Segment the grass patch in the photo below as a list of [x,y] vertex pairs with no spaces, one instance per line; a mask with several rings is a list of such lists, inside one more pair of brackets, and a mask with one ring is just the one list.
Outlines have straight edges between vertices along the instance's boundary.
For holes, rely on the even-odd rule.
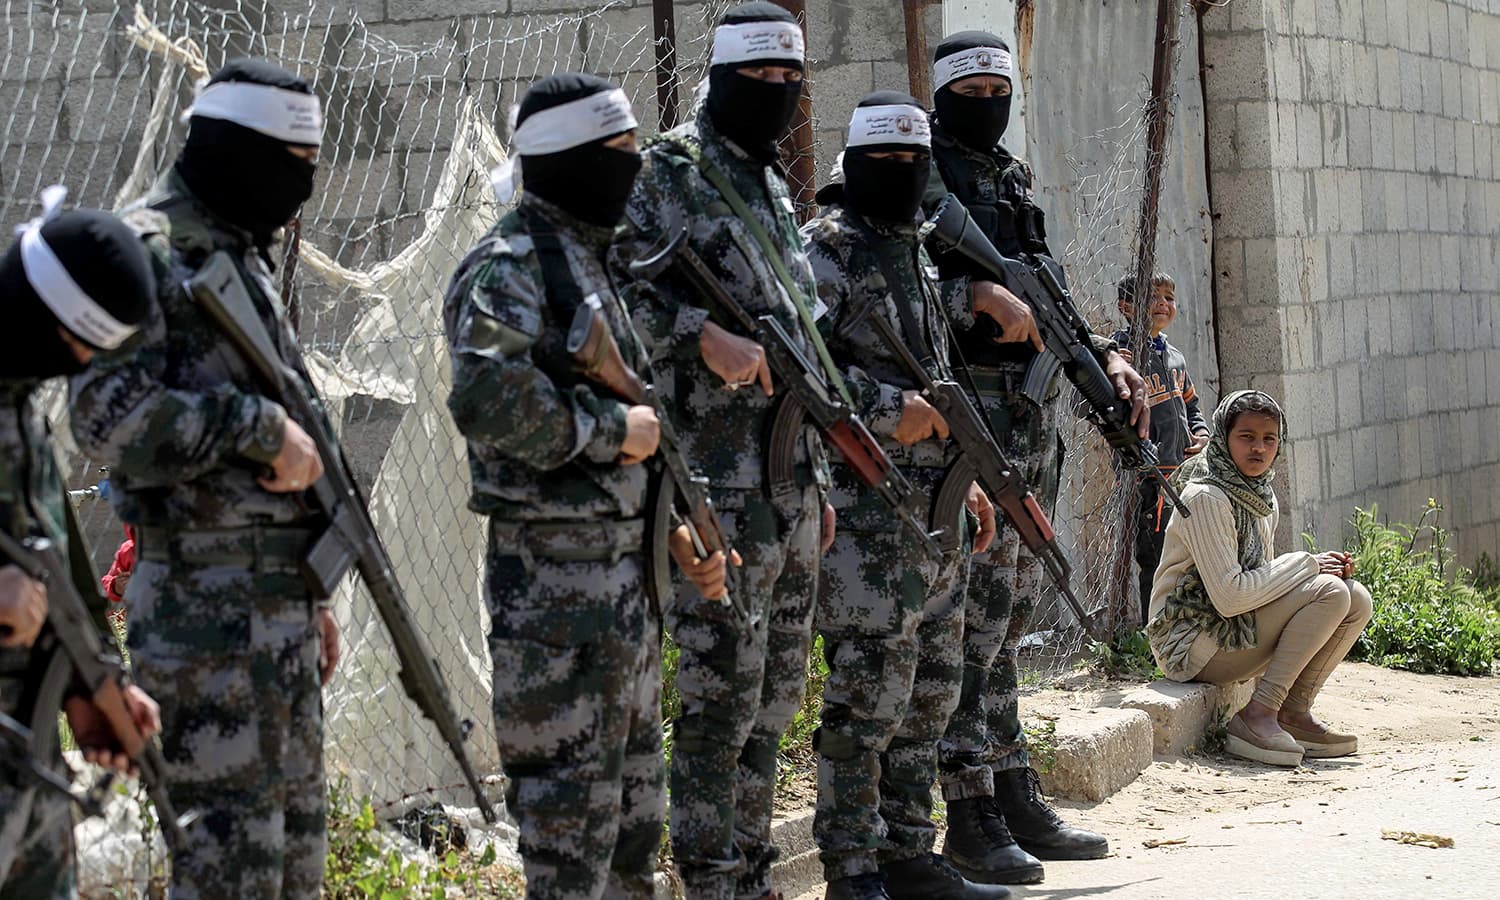
[[1149,681],[1161,678],[1162,674],[1154,659],[1148,640],[1142,629],[1118,633],[1108,642],[1094,641],[1091,645],[1094,669],[1112,679],[1145,680]]
[[330,784],[327,817],[327,852],[322,896],[331,900],[381,900],[418,897],[433,900],[473,896],[521,898],[525,883],[520,872],[497,865],[494,847],[489,845],[478,858],[438,834],[433,845],[440,850],[431,864],[406,857],[391,837],[381,831],[369,798],[355,798],[344,780]]
[[[1369,589],[1373,599],[1373,618],[1352,649],[1350,658],[1415,672],[1466,675],[1490,675],[1500,654],[1500,573],[1491,559],[1483,556],[1472,572],[1456,564],[1447,532],[1440,524],[1443,507],[1431,498],[1415,524],[1381,522],[1377,506],[1356,510],[1351,521],[1355,534],[1347,550],[1356,558],[1356,578]],[[1317,552],[1312,536],[1303,535],[1310,551]]]
[[1032,767],[1042,774],[1049,774],[1055,766],[1057,754],[1056,717],[1039,714],[1030,715],[1022,726],[1026,737],[1027,751]]

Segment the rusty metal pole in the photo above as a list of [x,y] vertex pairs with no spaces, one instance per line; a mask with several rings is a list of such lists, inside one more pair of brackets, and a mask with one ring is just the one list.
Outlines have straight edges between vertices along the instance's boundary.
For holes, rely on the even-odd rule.
[[925,105],[931,101],[931,85],[929,52],[925,24],[925,8],[931,4],[931,0],[903,0],[908,71],[909,91],[912,97]]
[[[1138,240],[1133,269],[1134,278],[1131,350],[1140,367],[1149,341],[1150,303],[1153,291],[1150,281],[1155,270],[1156,243],[1162,185],[1166,160],[1165,144],[1172,114],[1172,93],[1182,0],[1158,0],[1151,92],[1145,114],[1147,118],[1147,144],[1146,169],[1138,225]],[[1132,599],[1136,593],[1130,589],[1130,566],[1133,550],[1139,485],[1127,478],[1123,492],[1124,541],[1111,575],[1111,597]],[[1113,619],[1117,623],[1133,621],[1138,612],[1137,605],[1116,600]]]
[[653,0],[653,22],[657,103],[659,114],[659,131],[664,132],[678,125],[677,60],[676,52],[675,13],[673,0]]
[[[803,90],[797,112],[793,119],[789,141],[782,144],[783,157],[786,161],[799,221],[806,222],[816,214],[816,167],[813,134],[813,105],[810,83]],[[796,17],[803,31],[805,44],[807,41],[806,0],[772,0]]]

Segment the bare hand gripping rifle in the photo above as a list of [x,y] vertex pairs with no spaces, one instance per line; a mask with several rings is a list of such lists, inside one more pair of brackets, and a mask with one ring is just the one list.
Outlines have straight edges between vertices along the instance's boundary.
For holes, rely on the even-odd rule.
[[925,240],[941,251],[959,253],[1028,304],[1048,352],[1037,355],[1026,372],[1021,393],[1038,405],[1044,402],[1049,384],[1060,367],[1079,393],[1087,408],[1086,415],[1120,457],[1123,465],[1156,482],[1162,494],[1182,516],[1191,516],[1177,492],[1157,468],[1157,454],[1149,441],[1142,440],[1129,421],[1129,405],[1118,398],[1112,383],[1094,353],[1087,324],[1077,310],[1067,289],[1065,272],[1057,261],[1043,254],[1025,254],[1020,260],[1004,257],[971,219],[969,212],[953,194],[947,194],[923,229]]
[[956,381],[934,379],[889,323],[872,305],[862,313],[918,384],[922,394],[943,417],[962,454],[945,477],[934,504],[934,510],[955,509],[966,497],[968,485],[977,479],[1018,534],[1019,539],[1041,561],[1086,633],[1099,640],[1107,639],[1095,615],[1088,613],[1070,587],[1071,564],[1057,542],[1054,529],[1018,468],[1008,459],[984,418]]
[[434,724],[459,765],[486,821],[494,824],[497,816],[464,749],[464,742],[474,723],[458,718],[434,654],[412,620],[409,607],[387,551],[369,515],[368,508],[343,455],[297,371],[285,361],[257,313],[247,287],[248,277],[225,250],[212,254],[201,269],[184,285],[188,292],[233,343],[257,375],[269,397],[280,403],[314,440],[325,473],[307,492],[310,500],[327,516],[331,527],[314,543],[302,565],[304,577],[319,599],[329,597],[351,568],[357,568],[391,637],[400,665],[400,678],[405,692]]
[[[584,302],[577,307],[566,338],[566,348],[583,374],[632,404],[649,406],[656,412],[661,440],[656,454],[664,461],[671,483],[663,486],[662,490],[674,490],[682,502],[674,504],[699,559],[706,560],[716,552],[724,552],[727,567],[731,550],[710,496],[707,480],[692,471],[670,417],[652,383],[645,382],[625,361],[601,311]],[[720,602],[733,608],[742,623],[748,623],[750,615],[743,603],[733,600],[733,592],[727,591]],[[652,567],[653,576],[662,579],[670,563],[660,559]],[[666,591],[662,584],[653,587],[658,593]]]
[[[74,680],[105,719],[121,749],[134,760],[170,848],[181,849],[187,845],[183,828],[196,818],[195,812],[178,817],[166,792],[164,777],[165,762],[159,749],[138,727],[124,699],[125,673],[117,656],[106,653],[94,620],[56,544],[49,539],[36,537],[19,541],[0,530],[0,553],[33,579],[44,583],[47,593],[47,625],[57,648],[71,666]],[[102,813],[102,789],[81,795],[30,753],[19,768],[40,786],[65,794],[89,816]],[[32,738],[28,729],[12,720],[5,722],[5,742],[26,747]],[[56,722],[44,723],[55,729]]]
[[774,419],[769,444],[767,480],[772,484],[791,483],[795,444],[808,415],[861,481],[871,488],[935,557],[943,552],[919,516],[923,498],[887,456],[859,417],[831,392],[819,368],[803,354],[778,320],[770,314],[752,316],[733,298],[699,256],[687,246],[686,228],[667,238],[646,257],[629,263],[630,275],[644,281],[654,281],[670,271],[675,272],[696,296],[706,299],[730,325],[762,346],[777,386],[791,393]]

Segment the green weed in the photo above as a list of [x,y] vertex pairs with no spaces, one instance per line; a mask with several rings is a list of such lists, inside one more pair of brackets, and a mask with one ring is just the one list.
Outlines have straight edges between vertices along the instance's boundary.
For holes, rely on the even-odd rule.
[[[1381,522],[1377,507],[1355,510],[1352,522],[1355,536],[1347,550],[1356,558],[1356,578],[1368,588],[1373,598],[1373,617],[1351,652],[1350,658],[1417,672],[1465,675],[1489,675],[1500,653],[1500,607],[1491,585],[1495,579],[1494,563],[1482,558],[1483,576],[1458,566],[1448,545],[1450,536],[1440,524],[1443,507],[1431,498],[1415,525]],[[1317,551],[1311,536],[1303,535],[1310,551]]]

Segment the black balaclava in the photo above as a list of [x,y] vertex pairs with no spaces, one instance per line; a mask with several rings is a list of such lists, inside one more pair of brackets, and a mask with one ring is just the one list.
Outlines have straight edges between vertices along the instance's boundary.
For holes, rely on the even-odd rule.
[[[998,145],[1008,125],[1012,96],[982,98],[968,97],[957,93],[952,89],[958,80],[936,88],[934,96],[935,111],[942,130],[970,148],[978,150],[989,150]],[[935,49],[934,62],[971,50],[990,49],[1009,52],[1008,45],[998,36],[982,31],[963,31],[949,36]],[[981,69],[972,74],[984,74]]]
[[[144,319],[157,286],[141,240],[130,228],[109,213],[92,209],[77,209],[58,214],[41,225],[40,235],[80,291],[118,323],[135,327]],[[85,367],[57,332],[62,323],[29,279],[22,253],[22,242],[18,238],[0,260],[0,302],[5,305],[9,348],[0,357],[0,379],[25,379],[77,374]],[[69,333],[96,350],[109,350],[70,327]]]
[[[620,223],[642,162],[640,154],[605,146],[605,142],[636,127],[631,116],[627,127],[557,152],[531,155],[518,147],[524,189],[556,205],[571,215],[587,223],[611,229]],[[616,85],[609,80],[588,74],[560,73],[540,80],[527,91],[519,107],[517,118],[518,131],[534,114],[594,95],[615,91]]]
[[[228,222],[250,232],[257,246],[263,249],[271,244],[277,230],[286,224],[312,194],[316,164],[290,153],[287,142],[226,119],[193,115],[190,120],[189,134],[175,168],[193,193],[208,209]],[[312,95],[311,85],[299,76],[263,60],[246,58],[228,62],[210,79],[209,86],[223,82],[245,82],[264,85]]]
[[[805,71],[805,64],[801,56],[777,55],[758,60],[712,65],[709,71],[709,89],[706,106],[714,127],[759,162],[768,164],[778,158],[776,143],[787,134],[802,94],[802,83],[769,83],[741,75],[738,69],[768,65],[786,66]],[[720,21],[720,25],[740,25],[758,22],[784,22],[796,25],[796,18],[776,4],[760,1],[740,4],[730,9]]]
[[[921,104],[909,95],[894,91],[881,91],[866,95],[858,104],[850,128],[850,140],[843,157],[844,203],[849,209],[870,220],[908,225],[916,219],[930,174],[930,133]],[[858,133],[859,110],[879,107],[909,107],[909,112],[884,115],[878,129],[891,138]],[[916,162],[871,158],[873,153],[902,151],[919,153]]]

